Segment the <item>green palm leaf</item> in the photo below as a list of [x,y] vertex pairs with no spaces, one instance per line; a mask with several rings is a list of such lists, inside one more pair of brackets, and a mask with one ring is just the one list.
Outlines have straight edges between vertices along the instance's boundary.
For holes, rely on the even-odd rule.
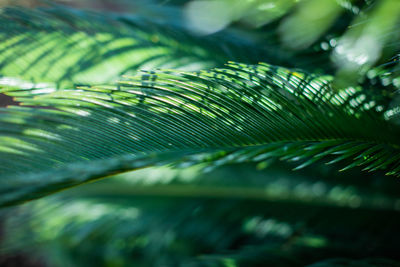
[[359,95],[356,87],[334,94],[330,87],[329,77],[316,77],[265,64],[253,65],[230,63],[227,68],[196,72],[177,72],[147,73],[121,81],[117,86],[105,86],[85,87],[73,90],[29,89],[10,88],[3,91],[28,107],[13,106],[1,110],[0,117],[2,124],[0,143],[1,189],[1,205],[7,205],[34,198],[91,180],[115,173],[156,164],[181,161],[186,165],[201,162],[208,162],[212,166],[235,162],[251,161],[266,162],[272,158],[299,162],[298,167],[304,167],[328,156],[331,164],[343,160],[354,159],[353,163],[347,164],[345,168],[361,165],[366,170],[384,169],[387,174],[399,175],[400,167],[397,133],[398,129],[388,121],[390,114],[364,95]]
[[121,74],[134,73],[139,69],[151,69],[156,67],[190,69],[195,70],[220,66],[233,57],[244,62],[255,63],[259,60],[265,58],[265,49],[258,48],[236,35],[227,33],[205,38],[199,37],[190,33],[181,25],[171,23],[161,19],[150,19],[144,16],[105,14],[74,9],[62,6],[55,6],[39,9],[27,9],[19,7],[8,7],[0,10],[0,74],[7,77],[18,78],[36,83],[41,82],[55,83],[59,87],[67,88],[75,84],[90,84],[114,82]]

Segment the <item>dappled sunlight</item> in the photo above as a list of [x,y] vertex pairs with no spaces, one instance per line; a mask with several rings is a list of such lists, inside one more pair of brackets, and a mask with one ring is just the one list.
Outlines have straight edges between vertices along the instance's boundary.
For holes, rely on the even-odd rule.
[[63,266],[145,267],[149,266],[206,267],[287,266],[329,267],[338,266],[397,266],[399,260],[400,178],[400,49],[400,2],[396,0],[155,0],[32,0],[0,1],[0,266]]

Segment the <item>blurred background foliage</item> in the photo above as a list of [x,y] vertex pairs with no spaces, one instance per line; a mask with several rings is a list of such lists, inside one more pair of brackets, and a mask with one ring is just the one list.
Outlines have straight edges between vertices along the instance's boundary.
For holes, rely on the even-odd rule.
[[[276,160],[257,163],[245,163],[212,167],[199,165],[184,168],[177,166],[152,167],[85,185],[15,207],[5,208],[0,211],[2,221],[0,259],[1,266],[309,266],[400,266],[399,239],[400,185],[397,179],[385,176],[383,172],[367,173],[358,168],[341,173],[339,164],[326,165],[315,163],[299,171],[291,172],[295,165]],[[387,107],[392,107],[391,119],[398,124],[400,77],[400,0],[251,0],[135,1],[129,0],[107,1],[48,1],[18,0],[19,8],[11,7],[16,1],[0,1],[3,8],[0,17],[0,56],[1,84],[30,88],[36,86],[47,88],[51,82],[57,88],[112,82],[122,75],[133,75],[140,69],[169,68],[197,70],[220,66],[229,60],[251,63],[264,62],[334,77],[335,90],[340,91],[346,86],[362,89],[363,94],[376,96],[376,101]],[[11,98],[0,94],[0,105],[12,104]],[[61,17],[58,25],[42,19],[47,16]],[[25,23],[13,24],[10,18],[20,18]],[[51,5],[49,10],[42,11],[35,8]],[[65,7],[53,6],[55,2]]]
[[[290,165],[276,163],[273,167],[261,170],[250,164],[222,166],[208,173],[201,172],[201,165],[181,170],[169,167],[150,168],[79,187],[24,205],[17,209],[4,210],[6,237],[3,241],[3,251],[12,255],[12,252],[26,253],[36,261],[51,266],[237,266],[303,266],[333,258],[347,258],[347,261],[369,258],[387,258],[369,260],[377,264],[357,263],[353,266],[397,266],[396,262],[389,260],[398,258],[398,233],[396,229],[399,222],[400,200],[398,196],[399,185],[397,181],[366,174],[361,178],[356,170],[345,174],[336,172],[334,167],[319,166],[294,173],[289,172]],[[325,266],[342,266],[334,263]]]

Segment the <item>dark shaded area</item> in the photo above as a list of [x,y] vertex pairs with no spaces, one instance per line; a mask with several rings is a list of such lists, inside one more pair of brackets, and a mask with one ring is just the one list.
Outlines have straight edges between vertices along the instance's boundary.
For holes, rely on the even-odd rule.
[[45,267],[46,265],[42,262],[38,260],[31,259],[27,254],[19,253],[20,254],[15,254],[2,256],[0,253],[0,266],[5,267],[22,267],[20,266],[27,267]]
[[[20,252],[8,253],[4,253],[0,250],[0,266],[3,267],[44,267],[46,266],[43,261],[36,259],[35,259],[30,255],[28,253]],[[4,227],[3,223],[4,217],[0,215],[0,244],[2,244],[4,236]]]
[[12,97],[5,95],[0,93],[0,107],[5,107],[9,105],[16,105],[19,103],[15,101],[14,101]]

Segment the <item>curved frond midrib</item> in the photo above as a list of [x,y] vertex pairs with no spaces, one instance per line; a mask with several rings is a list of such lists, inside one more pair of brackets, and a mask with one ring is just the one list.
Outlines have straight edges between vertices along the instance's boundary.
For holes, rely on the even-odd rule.
[[[331,90],[330,80],[265,64],[252,66],[236,63],[229,63],[226,68],[192,73],[179,71],[149,72],[133,77],[127,77],[115,86],[80,87],[73,90],[8,89],[4,92],[28,107],[8,107],[0,118],[8,132],[3,132],[6,137],[0,137],[0,154],[1,170],[7,173],[8,178],[1,178],[15,194],[7,203],[26,198],[36,198],[24,190],[24,185],[32,188],[28,190],[38,197],[54,191],[112,174],[153,165],[179,162],[188,165],[204,162],[211,167],[230,163],[251,161],[265,162],[275,158],[297,162],[297,168],[302,168],[328,157],[331,163],[345,161],[344,168],[360,166],[369,171],[383,169],[389,174],[400,175],[400,157],[397,128],[372,109],[365,109],[355,89],[336,93]],[[19,146],[10,145],[9,140],[20,142]],[[20,161],[13,161],[17,154]]]

